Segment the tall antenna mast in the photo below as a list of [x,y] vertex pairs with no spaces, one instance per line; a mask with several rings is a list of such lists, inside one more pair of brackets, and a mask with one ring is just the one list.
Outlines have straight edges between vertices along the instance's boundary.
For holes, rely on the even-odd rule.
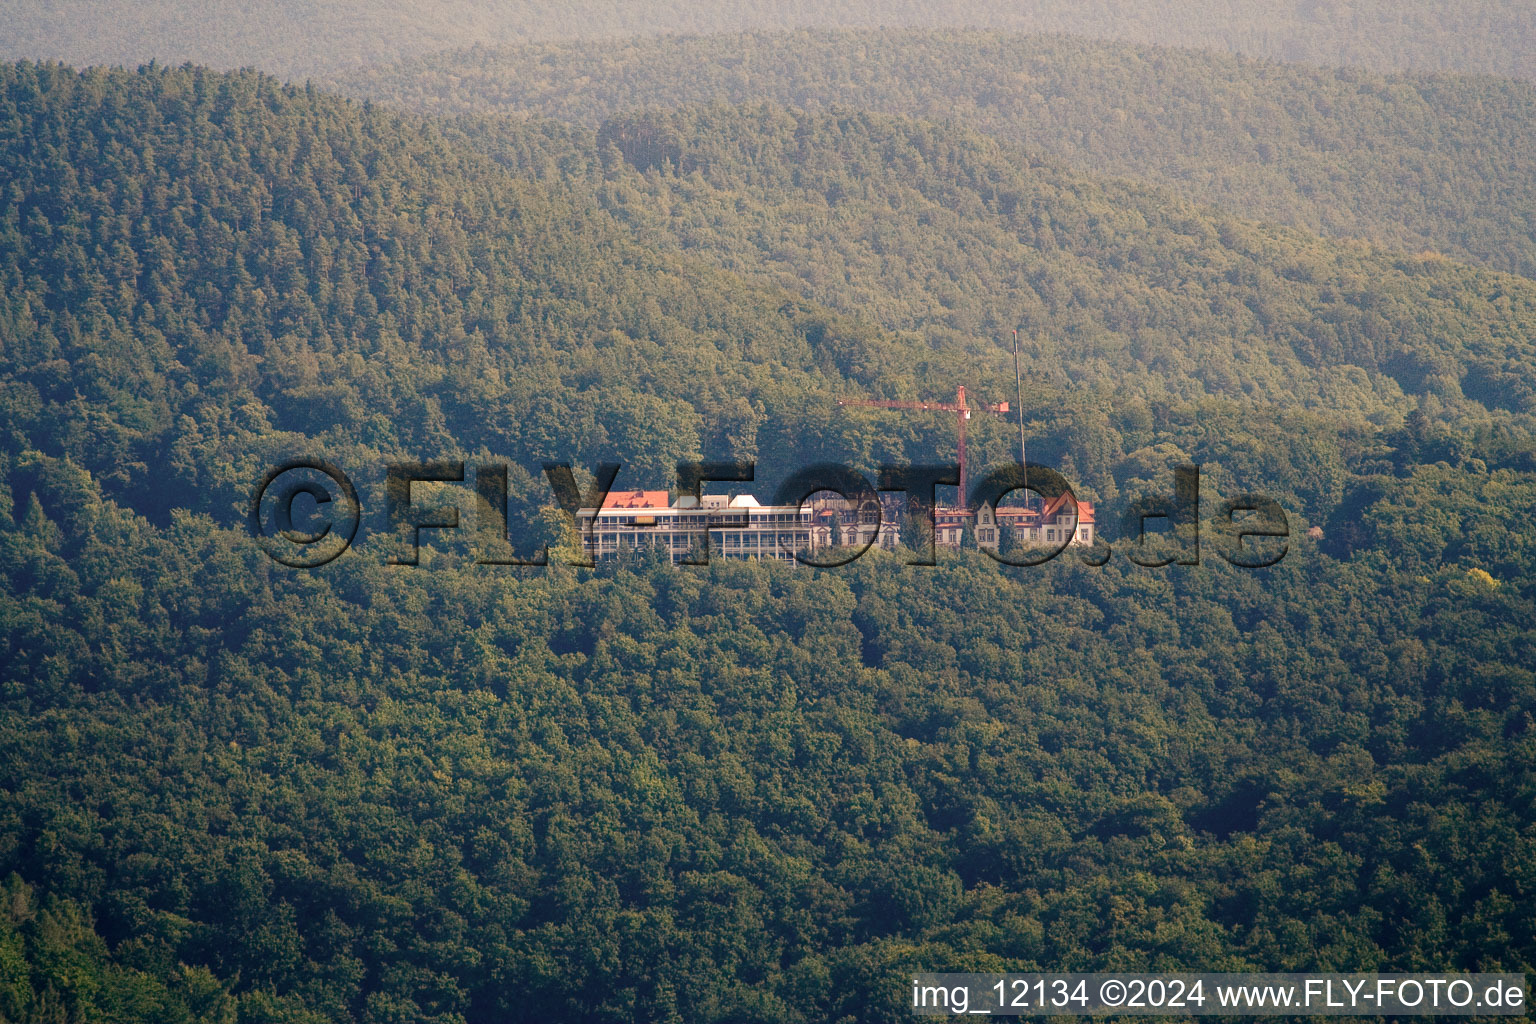
[[1023,474],[1023,485],[1026,490],[1024,500],[1027,508],[1029,501],[1028,494],[1026,444],[1024,420],[1024,407],[1022,401],[1022,382],[1020,364],[1018,330],[1013,329],[1013,356],[1016,380],[1016,392],[1020,447],[1020,463]]

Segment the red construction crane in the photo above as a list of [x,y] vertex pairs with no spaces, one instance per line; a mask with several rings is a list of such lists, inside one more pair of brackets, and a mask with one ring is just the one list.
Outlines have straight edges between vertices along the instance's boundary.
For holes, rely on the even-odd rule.
[[839,405],[932,411],[952,412],[957,415],[958,433],[958,449],[960,470],[959,485],[962,504],[968,500],[966,460],[966,423],[974,410],[994,414],[1004,414],[1010,411],[1009,403],[968,405],[965,386],[961,385],[957,389],[955,402],[848,399],[839,400]]

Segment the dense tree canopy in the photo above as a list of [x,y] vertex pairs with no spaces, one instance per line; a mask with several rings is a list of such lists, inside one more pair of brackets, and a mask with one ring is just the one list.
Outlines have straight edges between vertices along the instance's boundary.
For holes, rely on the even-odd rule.
[[[910,969],[1535,970],[1536,766],[1532,282],[1514,276],[1269,228],[1147,189],[1013,158],[994,140],[893,116],[727,107],[624,115],[589,131],[550,122],[428,121],[241,74],[189,69],[106,72],[21,63],[0,68],[0,464],[0,1019],[65,1021],[906,1021],[902,979]],[[1288,557],[1272,569],[1058,562],[1024,571],[963,551],[926,570],[874,553],[840,571],[739,561],[686,569],[642,559],[536,570],[478,565],[462,538],[429,542],[417,567],[389,565],[380,533],[318,572],[276,566],[243,531],[245,488],[282,457],[320,453],[356,471],[368,503],[388,458],[508,458],[520,514],[548,505],[539,460],[627,461],[631,481],[660,487],[679,456],[757,457],[767,472],[825,458],[937,460],[952,449],[946,423],[836,409],[839,394],[919,395],[965,383],[1006,398],[1012,370],[999,332],[1022,319],[1031,343],[1028,418],[1044,456],[1103,499],[1106,519],[1186,456],[1207,465],[1212,495],[1257,488],[1279,496],[1293,524]],[[976,419],[978,458],[1009,458],[1010,425]]]

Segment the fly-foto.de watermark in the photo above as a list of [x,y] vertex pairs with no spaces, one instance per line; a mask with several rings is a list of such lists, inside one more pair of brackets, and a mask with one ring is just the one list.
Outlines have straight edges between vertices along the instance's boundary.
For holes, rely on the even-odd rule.
[[1518,973],[1367,973],[1171,973],[1149,974],[1074,973],[1032,974],[923,974],[910,978],[910,1008],[916,1016],[1227,1016],[1520,1016],[1527,1013],[1525,976]]
[[[703,484],[750,484],[757,473],[753,462],[685,462],[678,465],[674,491],[615,491],[620,464],[601,464],[583,489],[569,463],[546,463],[543,468],[556,505],[581,544],[561,553],[568,564],[583,566],[639,548],[665,552],[675,564],[707,564],[711,556],[773,558],[824,568],[847,565],[875,546],[909,551],[909,565],[934,565],[936,548],[972,544],[1000,563],[1015,566],[1039,566],[1069,551],[1085,565],[1104,566],[1118,549],[1133,563],[1145,567],[1200,564],[1203,545],[1234,567],[1261,568],[1277,564],[1286,555],[1291,528],[1279,503],[1262,494],[1240,494],[1217,502],[1203,539],[1199,466],[1176,467],[1170,492],[1132,500],[1119,518],[1119,535],[1113,546],[1103,538],[1092,504],[1078,499],[1068,481],[1050,466],[1011,464],[993,469],[954,505],[938,502],[939,487],[958,485],[958,465],[882,466],[875,481],[850,466],[822,462],[794,473],[779,485],[767,506],[745,493],[732,498],[702,494]],[[472,529],[477,561],[487,565],[548,566],[549,544],[529,555],[517,555],[512,539],[532,524],[509,522],[507,463],[439,460],[386,465],[382,501],[374,505],[382,527],[397,538],[389,564],[418,565],[422,531],[465,530],[457,504],[428,503],[416,485],[469,484],[473,493]],[[365,513],[356,485],[339,467],[323,459],[294,459],[271,468],[253,488],[247,514],[250,531],[273,560],[294,568],[316,568],[332,562],[354,544]]]

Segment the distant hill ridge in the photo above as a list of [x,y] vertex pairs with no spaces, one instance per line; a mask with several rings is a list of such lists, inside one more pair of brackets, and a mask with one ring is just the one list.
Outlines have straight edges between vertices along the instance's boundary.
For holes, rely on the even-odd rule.
[[1484,73],[1536,78],[1536,12],[1523,0],[1440,0],[1434,3],[1405,3],[1388,0],[1170,0],[1032,0],[1028,4],[1001,0],[827,0],[733,0],[691,5],[593,0],[497,4],[484,0],[341,0],[317,5],[278,0],[261,3],[118,0],[96,3],[7,0],[0,2],[0,58],[59,58],[78,64],[194,61],[225,68],[251,66],[297,78],[479,43],[502,44],[558,39],[596,39],[672,33],[710,33],[762,29],[853,27],[980,27],[1010,31],[1054,32],[1168,45],[1197,46],[1315,64]]
[[1449,75],[1392,75],[1281,64],[1185,50],[987,31],[885,31],[764,33],[631,41],[600,46],[569,42],[441,54],[342,76],[336,82],[344,91],[434,113],[525,112],[591,125],[640,107],[767,102],[808,109],[857,108],[965,124],[1015,146],[1090,170],[1158,182],[1203,203],[1337,237],[1358,237],[1410,252],[1431,250],[1536,278],[1536,85],[1524,81]]

